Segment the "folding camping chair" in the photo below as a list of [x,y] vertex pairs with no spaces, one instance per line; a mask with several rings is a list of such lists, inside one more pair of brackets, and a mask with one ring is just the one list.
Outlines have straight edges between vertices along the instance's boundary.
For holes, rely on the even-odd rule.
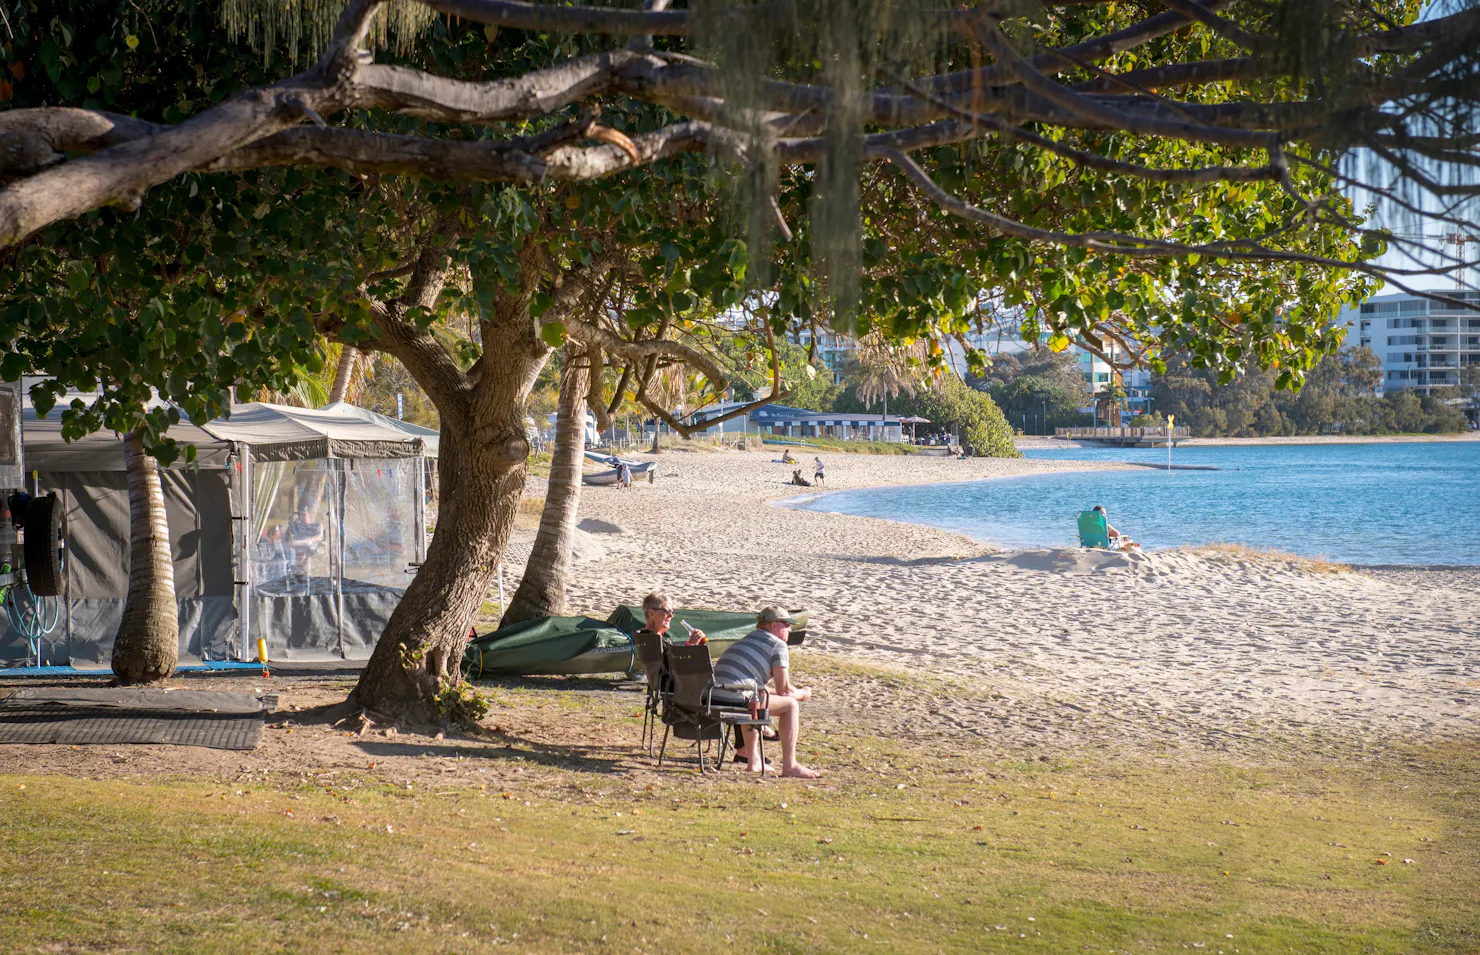
[[661,635],[648,630],[640,630],[631,637],[647,683],[644,705],[643,724],[640,745],[646,747],[649,755],[653,755],[652,745],[656,740],[656,724],[660,715],[661,700],[669,680],[665,663],[665,642]]
[[1080,546],[1087,548],[1098,548],[1115,549],[1116,545],[1108,535],[1107,523],[1104,513],[1092,510],[1080,512],[1078,516],[1078,527]]
[[[733,727],[752,727],[757,729],[757,743],[764,773],[764,736],[761,729],[774,723],[768,712],[766,691],[749,685],[716,684],[713,678],[713,667],[707,646],[674,646],[666,648],[668,671],[671,675],[671,692],[664,698],[661,716],[665,730],[658,758],[661,767],[670,730],[676,738],[694,738],[701,773],[706,771],[706,744],[713,739],[721,741],[714,770],[722,770],[731,732]],[[750,705],[757,703],[756,715],[752,715]]]

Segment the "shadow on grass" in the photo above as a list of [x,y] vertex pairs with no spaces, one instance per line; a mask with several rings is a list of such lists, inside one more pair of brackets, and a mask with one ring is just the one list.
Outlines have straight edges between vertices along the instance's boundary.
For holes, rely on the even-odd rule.
[[632,768],[630,759],[612,755],[610,748],[592,745],[558,745],[545,742],[534,743],[506,734],[492,734],[503,744],[471,747],[429,743],[364,740],[354,744],[357,749],[372,757],[418,757],[425,756],[517,762],[561,770],[572,770],[600,774],[625,773]]

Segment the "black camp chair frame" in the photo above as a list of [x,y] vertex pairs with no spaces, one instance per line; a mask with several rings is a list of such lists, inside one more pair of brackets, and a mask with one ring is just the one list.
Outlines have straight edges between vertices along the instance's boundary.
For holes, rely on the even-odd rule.
[[[764,735],[759,729],[775,724],[766,709],[768,698],[766,691],[748,684],[738,685],[715,683],[708,646],[696,646],[671,646],[666,648],[665,666],[670,678],[669,691],[661,694],[661,718],[665,728],[658,755],[658,767],[662,766],[670,730],[676,738],[693,733],[700,773],[708,772],[707,742],[718,738],[721,742],[713,771],[722,771],[732,727],[757,727],[757,743],[764,776]],[[749,705],[757,703],[757,713],[752,717]],[[721,701],[714,698],[717,692],[729,696]]]
[[660,635],[643,629],[632,636],[634,651],[643,668],[646,685],[642,732],[639,744],[646,749],[649,756],[655,756],[656,736],[656,726],[659,721],[664,694],[671,691],[666,655],[666,643]]

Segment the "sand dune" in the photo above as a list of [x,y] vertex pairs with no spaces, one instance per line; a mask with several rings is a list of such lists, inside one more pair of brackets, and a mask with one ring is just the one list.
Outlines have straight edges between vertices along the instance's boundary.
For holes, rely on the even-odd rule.
[[[961,680],[961,698],[921,709],[918,726],[967,720],[988,747],[1162,745],[1179,748],[1251,746],[1277,739],[1315,749],[1335,745],[1381,746],[1403,739],[1475,732],[1480,711],[1479,569],[1311,573],[1281,558],[1183,551],[1116,554],[1066,550],[999,552],[955,534],[909,524],[776,507],[794,492],[783,483],[790,472],[767,453],[668,454],[661,455],[659,480],[630,489],[586,488],[581,515],[631,532],[593,534],[605,556],[581,562],[571,596],[576,609],[601,612],[660,587],[681,603],[743,609],[773,602],[813,611],[811,651],[865,659]],[[827,465],[832,487],[970,480],[1104,465],[1058,462],[935,459],[832,454]],[[517,581],[519,548],[509,562]]]

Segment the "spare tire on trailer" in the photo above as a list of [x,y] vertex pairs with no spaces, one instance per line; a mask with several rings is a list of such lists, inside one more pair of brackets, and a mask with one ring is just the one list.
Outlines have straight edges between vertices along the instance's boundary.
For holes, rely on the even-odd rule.
[[60,548],[62,539],[62,510],[58,496],[54,492],[44,496],[33,498],[27,508],[25,519],[24,557],[27,583],[30,590],[35,596],[59,596],[62,589],[62,573]]

